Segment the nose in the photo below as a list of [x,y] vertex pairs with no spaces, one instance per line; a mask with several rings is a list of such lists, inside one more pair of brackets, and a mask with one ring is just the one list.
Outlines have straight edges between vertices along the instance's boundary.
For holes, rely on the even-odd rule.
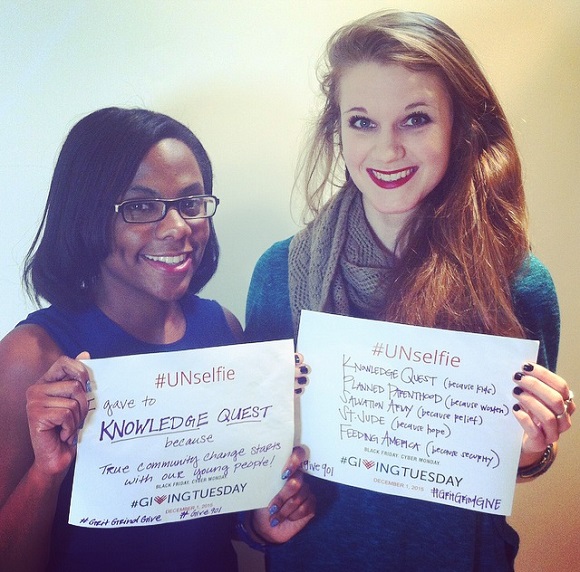
[[374,154],[376,159],[386,162],[390,162],[401,159],[405,156],[405,148],[402,139],[402,135],[395,130],[385,130],[378,134],[377,137],[374,148]]
[[192,233],[192,228],[189,222],[181,216],[177,207],[172,205],[168,209],[164,218],[157,223],[157,235],[161,238],[165,238],[169,237],[175,239],[179,239]]

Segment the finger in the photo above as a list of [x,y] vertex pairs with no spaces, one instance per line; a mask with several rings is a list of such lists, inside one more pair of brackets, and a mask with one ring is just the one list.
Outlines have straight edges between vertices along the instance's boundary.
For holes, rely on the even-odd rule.
[[[530,438],[534,440],[539,440],[539,432],[543,435],[542,442],[546,444],[555,442],[559,439],[559,435],[570,428],[571,424],[569,415],[565,414],[560,416],[551,409],[534,395],[527,392],[520,387],[515,387],[514,393],[521,409],[526,413],[530,420],[531,424],[526,422],[524,429]],[[521,416],[516,416],[519,421]]]
[[[285,484],[276,496],[270,502],[268,507],[270,522],[270,526],[276,526],[285,519],[288,512],[288,507],[280,516],[280,511],[286,502],[299,490],[302,485],[302,475],[300,468],[306,458],[306,452],[304,448],[300,446],[295,446],[284,467],[281,477]],[[300,476],[296,480],[296,475]]]
[[288,515],[287,520],[293,522],[305,520],[307,521],[314,517],[316,508],[316,497],[312,494],[307,495],[303,501],[292,513]]
[[[43,384],[49,383],[52,384],[57,381],[67,380],[76,381],[75,392],[68,397],[75,399],[79,402],[81,410],[81,416],[84,420],[88,411],[88,404],[84,394],[90,392],[91,388],[89,372],[86,366],[80,360],[90,359],[90,354],[83,350],[74,360],[65,356],[58,359],[38,383]],[[57,391],[55,387],[48,391]]]
[[88,400],[78,381],[68,381],[49,384],[31,386],[27,393],[27,413],[31,427],[40,427],[42,431],[46,430],[46,422],[52,430],[56,425],[62,425],[60,432],[61,439],[66,440],[74,438],[82,426],[88,410]]
[[306,453],[305,449],[301,446],[295,446],[293,450],[284,467],[281,477],[284,480],[288,479],[294,473],[299,470],[303,463],[306,458]]
[[311,373],[311,369],[309,365],[305,364],[295,365],[295,372],[297,376],[300,375],[307,375]]
[[285,466],[281,476],[282,480],[285,481],[284,485],[275,497],[269,503],[268,508],[270,515],[270,521],[279,521],[278,517],[272,516],[278,514],[283,505],[299,490],[302,485],[303,476],[300,469],[306,457],[306,452],[304,448],[300,446],[295,446]]
[[[36,384],[30,387],[27,392],[27,400],[31,402],[40,402],[43,407],[67,407],[74,408],[78,413],[79,425],[84,419],[88,411],[88,401],[86,393],[90,389],[88,386],[88,381],[84,384],[76,380],[67,380],[55,382]],[[57,400],[68,400],[72,403],[67,403],[60,401],[51,403],[50,399]]]
[[296,509],[292,514],[291,518],[287,518],[280,521],[276,518],[269,520],[269,514],[267,509],[258,509],[253,511],[252,516],[252,527],[257,533],[261,537],[268,541],[276,544],[285,542],[296,535],[314,517],[316,504],[314,496],[310,494]]
[[[530,387],[537,389],[542,387],[542,386],[550,388],[559,393],[564,399],[568,399],[570,392],[568,385],[564,379],[551,371],[538,364],[528,362],[528,363],[523,364],[522,369],[519,373],[521,376],[526,378],[523,382],[530,384]],[[519,378],[518,374],[515,375]]]
[[302,354],[295,353],[295,394],[299,395],[303,393],[307,384],[309,380],[308,376],[311,371],[311,367],[304,363]]
[[295,521],[301,520],[314,514],[315,498],[307,484],[297,476],[295,481],[301,481],[293,484],[297,487],[297,492],[293,495],[285,502],[280,511],[280,519]]
[[530,416],[518,403],[513,408],[514,415],[524,431],[524,438],[522,446],[522,449],[529,453],[543,451],[550,442],[547,439],[542,427],[536,422]]
[[36,383],[51,383],[57,381],[68,380],[76,380],[84,385],[89,378],[88,369],[79,361],[62,355]]
[[[547,408],[553,412],[554,416],[561,415],[566,408],[565,402],[570,396],[570,392],[566,383],[562,378],[540,366],[529,364],[525,364],[523,370],[527,367],[534,367],[533,373],[524,371],[518,372],[514,375],[514,380],[520,389],[525,391],[526,394],[531,394],[544,404]],[[514,390],[514,394],[518,395],[518,391]]]
[[29,416],[30,421],[29,425],[31,438],[34,443],[47,443],[47,438],[53,439],[55,438],[63,443],[74,444],[78,433],[78,423],[75,415],[73,411],[66,407],[51,407],[41,409],[37,414],[33,413]]
[[[301,495],[301,490],[303,486],[303,477],[302,473],[298,472],[291,477],[287,479],[284,486],[271,502],[268,508],[270,516],[270,526],[277,526],[283,522],[297,511],[306,499],[307,495],[303,491]],[[300,517],[296,515],[295,519]]]
[[42,417],[38,419],[36,426],[36,430],[40,432],[53,431],[57,428],[61,441],[71,445],[75,444],[80,426],[78,412],[75,406],[69,407],[70,401],[63,400],[60,407],[58,403],[53,404],[49,407],[45,408]]
[[566,412],[570,417],[574,413],[576,409],[576,405],[574,401],[574,393],[568,387],[568,398],[564,400],[564,403],[566,408]]

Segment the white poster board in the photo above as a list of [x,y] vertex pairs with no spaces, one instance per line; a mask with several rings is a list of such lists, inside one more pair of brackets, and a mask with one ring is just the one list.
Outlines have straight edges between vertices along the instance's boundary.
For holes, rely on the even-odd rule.
[[507,516],[511,513],[522,435],[522,429],[513,415],[513,376],[526,361],[536,361],[539,343],[535,341],[425,328],[302,311],[297,348],[312,369],[309,383],[300,399],[301,430],[298,439],[309,447],[310,455],[304,466],[307,472],[326,479],[371,490]]
[[292,340],[279,341],[85,361],[91,376],[90,410],[79,440],[69,522],[79,526],[101,528],[158,524],[266,506],[281,487],[281,472],[291,452],[294,432],[294,350]]

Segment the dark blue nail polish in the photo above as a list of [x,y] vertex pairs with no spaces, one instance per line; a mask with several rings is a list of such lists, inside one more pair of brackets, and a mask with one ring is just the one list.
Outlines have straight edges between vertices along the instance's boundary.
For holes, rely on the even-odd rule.
[[516,387],[513,389],[513,393],[516,395],[520,395],[525,391],[520,387]]
[[518,373],[514,374],[514,379],[518,381],[521,380],[524,374],[521,372],[516,372]]
[[513,410],[516,411],[520,411],[521,409],[520,405],[516,403],[515,405],[514,403]]
[[300,358],[299,356],[295,354],[295,364],[299,364],[300,362]]
[[301,376],[297,378],[297,382],[301,385],[303,385],[307,383],[308,382],[308,378],[304,376]]
[[302,388],[296,388],[294,391],[295,394],[300,395],[302,392],[303,391]]
[[271,515],[275,514],[279,510],[277,506],[278,505],[272,505],[269,509],[269,514]]
[[532,364],[528,363],[527,363],[523,365],[523,369],[525,372],[529,372],[533,371],[534,367]]
[[272,527],[276,527],[279,523],[279,520],[277,519],[272,519],[270,522],[270,526]]
[[286,469],[282,475],[281,477],[284,481],[285,480],[291,475],[291,471],[290,469]]

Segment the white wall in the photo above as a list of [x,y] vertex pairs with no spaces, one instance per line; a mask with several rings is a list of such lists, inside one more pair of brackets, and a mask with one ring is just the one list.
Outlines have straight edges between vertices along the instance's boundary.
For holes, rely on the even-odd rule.
[[[173,116],[187,124],[201,138],[214,162],[215,192],[223,201],[215,221],[223,251],[220,270],[203,294],[220,300],[243,320],[245,297],[253,265],[262,251],[274,241],[291,235],[297,227],[290,214],[290,193],[301,137],[316,105],[315,63],[329,34],[345,22],[374,10],[390,7],[428,11],[449,23],[471,45],[497,90],[515,130],[524,163],[535,250],[552,271],[559,292],[563,319],[563,334],[559,372],[574,383],[580,365],[577,355],[580,306],[577,298],[580,194],[576,178],[580,153],[578,92],[580,87],[580,3],[576,0],[540,1],[526,0],[390,0],[130,0],[54,0],[47,2],[0,2],[0,241],[0,335],[4,334],[33,307],[25,300],[20,283],[21,264],[39,221],[57,152],[71,125],[91,111],[110,105],[147,107]],[[580,481],[572,465],[577,461],[578,437],[565,435],[558,465],[540,483],[528,486],[516,507],[518,524],[523,537],[521,570],[542,569],[541,559],[564,572],[580,555],[573,531],[578,529],[578,501],[573,493]],[[539,550],[546,518],[562,533],[551,542],[548,557]]]

